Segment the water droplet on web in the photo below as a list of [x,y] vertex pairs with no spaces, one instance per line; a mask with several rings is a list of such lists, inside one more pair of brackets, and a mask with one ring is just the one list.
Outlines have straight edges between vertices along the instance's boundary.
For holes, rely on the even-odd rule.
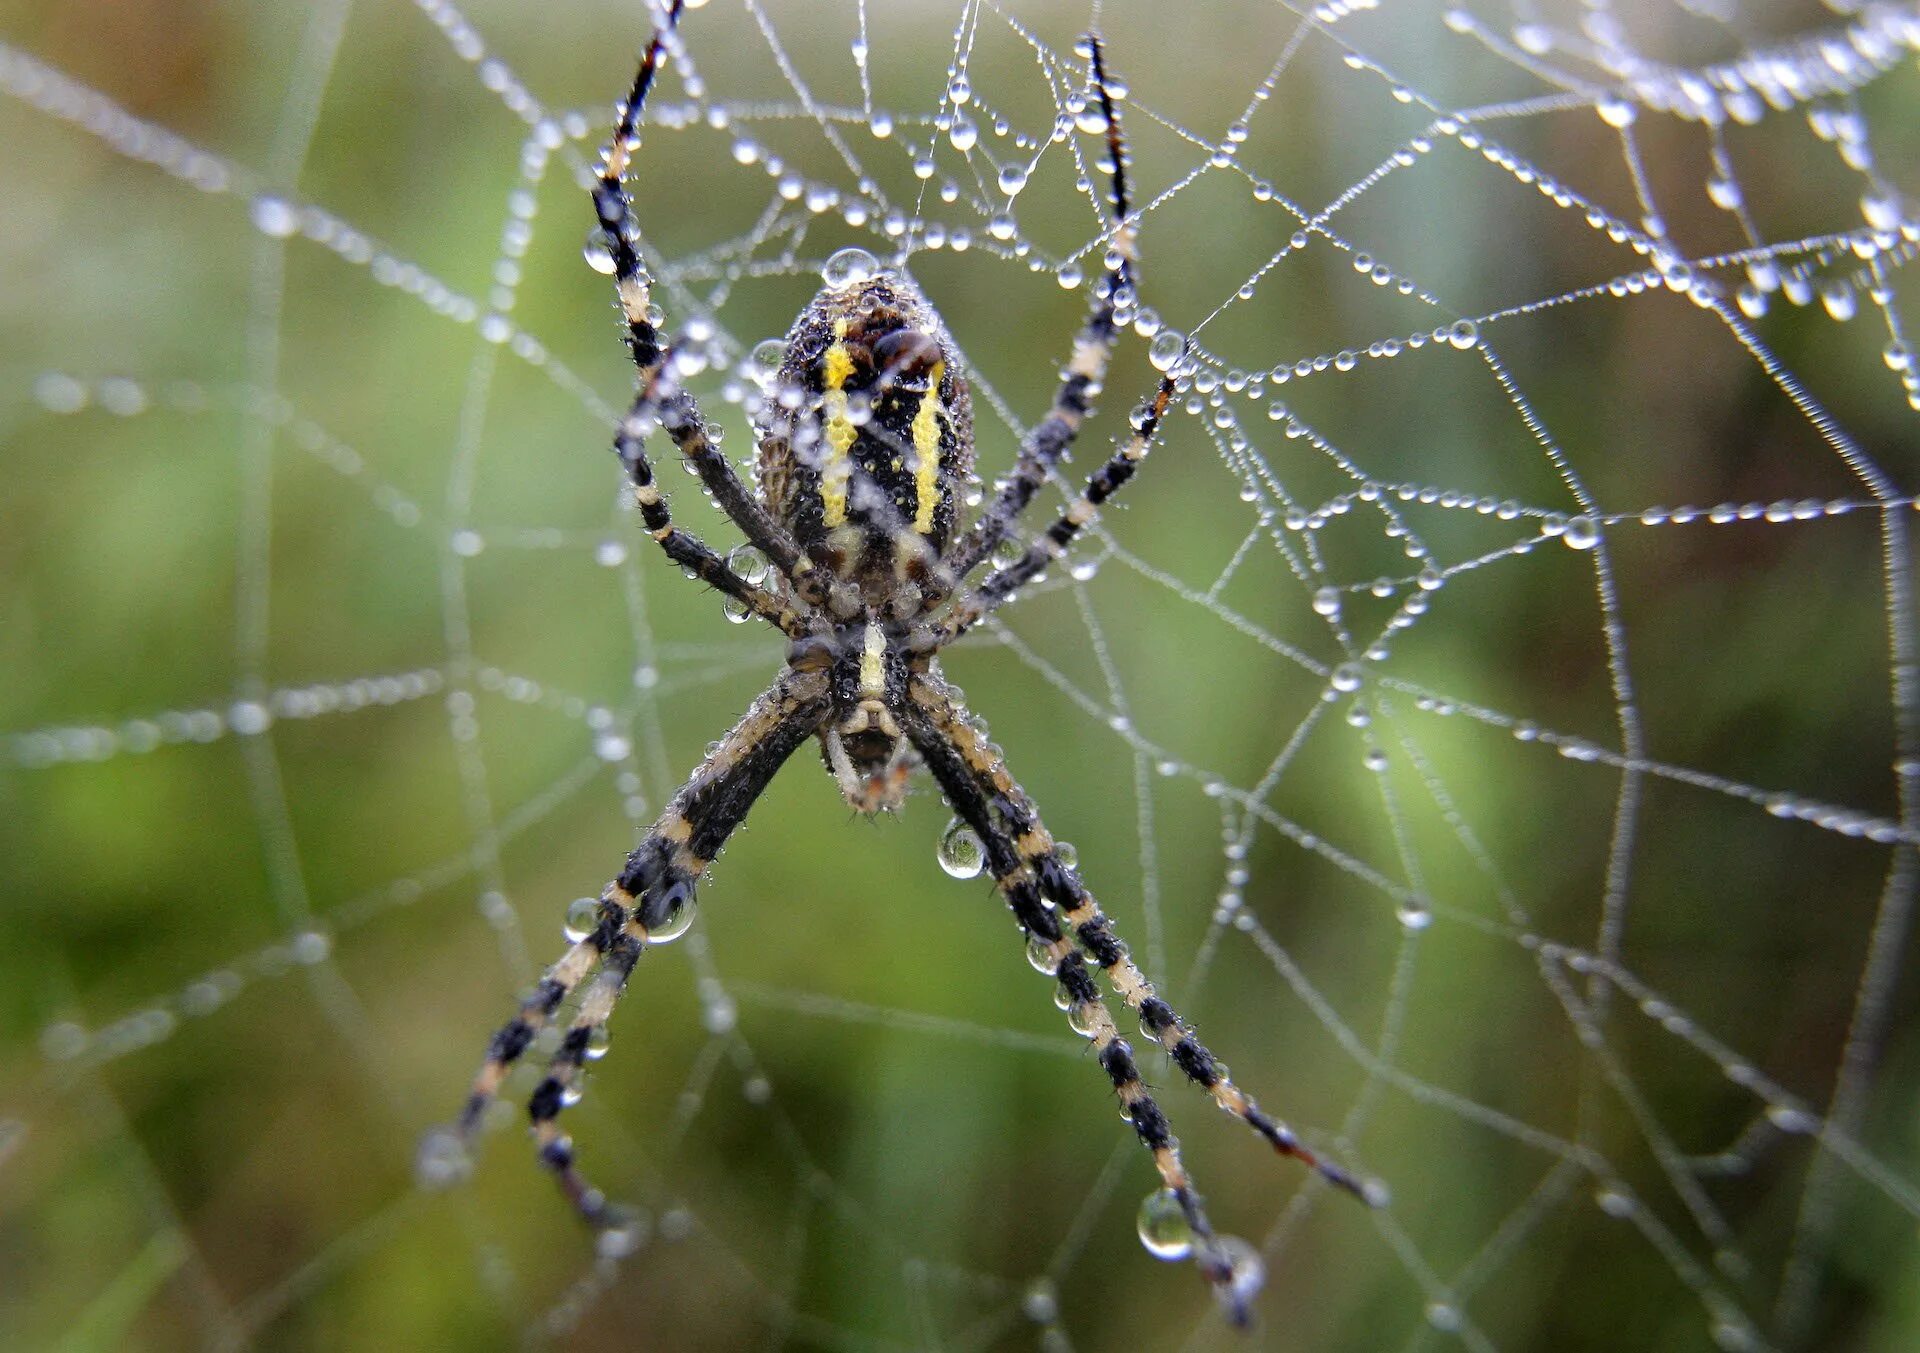
[[987,227],[988,234],[994,238],[1003,241],[1012,239],[1018,231],[1014,217],[1009,212],[999,212],[990,218]]
[[1334,669],[1330,678],[1330,685],[1335,692],[1348,693],[1358,690],[1363,683],[1363,671],[1357,663],[1342,663]]
[[827,259],[821,273],[823,281],[827,287],[838,290],[861,285],[873,279],[881,270],[878,259],[866,249],[855,246],[838,250]]
[[1337,616],[1341,609],[1342,599],[1338,589],[1331,586],[1323,586],[1314,593],[1312,600],[1312,609],[1318,614],[1325,617]]
[[262,196],[253,200],[250,206],[250,216],[256,228],[271,238],[286,238],[294,234],[298,226],[298,216],[292,205],[282,198],[274,196]]
[[1193,1251],[1194,1234],[1179,1197],[1170,1189],[1163,1188],[1147,1196],[1140,1206],[1137,1216],[1137,1230],[1143,1246],[1156,1258],[1167,1261],[1186,1259]]
[[1581,551],[1593,549],[1599,543],[1600,535],[1598,523],[1592,516],[1580,515],[1569,518],[1562,538],[1564,543],[1570,548]]
[[606,1206],[602,1213],[595,1238],[595,1252],[601,1259],[618,1260],[628,1257],[640,1248],[646,1237],[646,1220],[636,1209],[620,1204]]
[[1474,320],[1464,318],[1454,322],[1445,332],[1446,339],[1455,349],[1468,350],[1477,346],[1479,341],[1478,327]]
[[570,903],[563,925],[563,933],[568,941],[577,943],[586,939],[598,926],[599,907],[598,898],[580,897]]
[[464,1143],[456,1132],[446,1127],[429,1131],[422,1137],[415,1157],[415,1179],[420,1188],[430,1190],[446,1189],[464,1179],[471,1170],[471,1160]]
[[1635,105],[1622,99],[1609,97],[1600,99],[1596,105],[1596,109],[1603,121],[1614,128],[1625,128],[1634,122],[1636,115]]
[[1154,367],[1163,372],[1171,371],[1180,360],[1185,350],[1185,337],[1177,331],[1167,329],[1156,333],[1149,347],[1149,360]]
[[1429,928],[1433,919],[1433,912],[1425,904],[1417,901],[1407,901],[1396,907],[1396,917],[1402,927],[1409,931],[1417,932]]
[[1028,180],[1028,171],[1026,166],[1017,162],[1012,162],[1000,168],[997,179],[1001,191],[1010,196],[1018,193],[1025,187]]
[[938,842],[937,857],[940,865],[950,876],[961,879],[970,879],[979,876],[985,865],[985,852],[982,842],[973,829],[956,817],[950,821]]

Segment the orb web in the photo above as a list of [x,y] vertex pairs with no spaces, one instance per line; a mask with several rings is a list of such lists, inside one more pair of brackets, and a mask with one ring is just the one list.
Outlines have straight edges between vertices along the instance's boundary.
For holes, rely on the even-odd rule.
[[[1109,244],[1101,131],[1076,37],[1097,23],[1118,76],[1141,239],[1140,303],[1083,444],[1036,511],[1057,511],[1164,369],[1187,364],[1161,440],[1137,481],[1063,563],[946,660],[1149,972],[1302,1139],[1391,1187],[1369,1212],[1262,1154],[1147,1061],[1274,1347],[1812,1347],[1910,1329],[1914,1215],[1915,623],[1910,535],[1920,390],[1909,272],[1920,244],[1920,12],[1909,6],[1098,5],[807,6],[766,1],[689,12],[635,153],[635,211],[684,374],[743,465],[789,319],[851,248],[913,275],[949,323],[972,379],[986,489],[1041,410]],[[779,662],[779,645],[673,573],[620,502],[605,445],[629,382],[582,186],[649,19],[646,4],[579,6],[535,24],[515,7],[328,3],[175,19],[71,4],[0,34],[3,416],[11,473],[4,729],[10,1070],[0,1082],[0,1187],[14,1275],[8,1342],[242,1346],[417,1331],[424,1342],[899,1347],[1240,1347],[1193,1279],[1144,1161],[933,791],[871,831],[798,756],[712,874],[691,932],[643,964],[568,1124],[591,1173],[628,1211],[594,1244],[506,1126],[470,1157],[439,1136],[490,1031],[681,776]],[[687,479],[674,511],[725,551],[737,542]]]

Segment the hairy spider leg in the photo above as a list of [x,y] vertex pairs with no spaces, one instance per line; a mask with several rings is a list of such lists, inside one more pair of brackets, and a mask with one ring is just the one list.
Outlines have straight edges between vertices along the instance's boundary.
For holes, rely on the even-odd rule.
[[1067,1002],[1069,1025],[1091,1040],[1101,1068],[1108,1075],[1124,1113],[1152,1160],[1164,1187],[1175,1196],[1195,1239],[1194,1258],[1235,1323],[1245,1323],[1248,1313],[1245,1299],[1233,1289],[1231,1264],[1217,1241],[1201,1198],[1185,1168],[1168,1119],[1139,1075],[1130,1044],[1121,1036],[1084,960],[1064,934],[1060,916],[1045,904],[1034,868],[1022,855],[1013,836],[996,821],[994,805],[980,777],[968,766],[967,755],[929,710],[914,707],[900,722],[954,812],[976,832],[983,844],[991,874],[1013,914],[1029,935],[1050,946],[1057,983]]
[[1266,1114],[1252,1097],[1232,1082],[1221,1062],[1197,1038],[1192,1029],[1153,988],[1074,869],[1061,860],[1034,804],[1010,773],[1003,753],[964,717],[957,690],[933,677],[915,676],[908,695],[926,724],[960,757],[979,802],[989,805],[1000,821],[991,825],[1011,843],[1016,858],[1003,886],[1013,904],[1013,887],[1035,887],[1039,899],[1053,904],[1070,933],[1035,931],[1062,964],[1082,951],[1105,972],[1110,985],[1139,1016],[1143,1031],[1156,1039],[1187,1078],[1207,1092],[1221,1109],[1242,1120],[1281,1154],[1296,1158],[1331,1184],[1374,1206],[1381,1201],[1379,1189],[1304,1147],[1289,1127]]
[[[705,541],[673,524],[666,498],[657,485],[643,443],[649,417],[658,406],[657,386],[673,379],[663,364],[655,367],[652,380],[636,394],[632,405],[616,430],[613,449],[627,471],[644,526],[669,557],[699,579],[744,605],[754,614],[795,639],[809,632],[802,615],[771,593],[739,576]],[[687,434],[701,444],[707,444],[703,429]]]
[[601,893],[596,928],[551,966],[514,1017],[495,1034],[456,1129],[462,1141],[472,1138],[509,1071],[574,990],[587,981],[577,1011],[529,1101],[528,1110],[540,1158],[555,1173],[565,1194],[589,1224],[603,1225],[608,1217],[604,1196],[589,1186],[576,1168],[570,1140],[558,1130],[557,1116],[576,1096],[571,1092],[597,1031],[606,1024],[652,931],[660,928],[692,902],[694,888],[716,854],[790,755],[817,731],[830,705],[829,679],[824,673],[787,670],[750,708],[680,788],[615,879]]
[[1027,508],[1047,474],[1073,444],[1102,385],[1118,335],[1116,311],[1135,286],[1136,250],[1125,172],[1125,148],[1098,37],[1091,34],[1085,39],[1090,56],[1092,83],[1105,124],[1114,223],[1103,274],[1093,287],[1088,316],[1075,340],[1072,355],[1063,370],[1050,411],[1024,438],[1013,472],[999,484],[994,501],[942,561],[955,579],[963,579],[1003,540]]
[[[694,398],[675,380],[660,379],[672,354],[661,345],[659,329],[652,317],[652,281],[636,249],[638,230],[624,182],[645,104],[683,8],[683,0],[671,0],[642,53],[633,86],[621,109],[592,190],[593,203],[613,269],[615,289],[642,392],[621,428],[630,434],[618,448],[639,486],[635,466],[646,466],[641,442],[648,420],[657,421],[749,543],[762,551],[807,606],[817,606],[826,600],[828,585],[789,534],[749,492],[727,457],[707,435],[705,421]],[[658,504],[664,520],[664,503],[648,467],[646,492]]]
[[1023,586],[1064,555],[1066,548],[1084,526],[1097,518],[1100,507],[1130,480],[1150,450],[1185,363],[1180,362],[1163,378],[1153,396],[1137,407],[1132,417],[1133,432],[1090,478],[1077,499],[1015,560],[991,574],[964,594],[935,628],[934,647],[944,647],[1011,598]]

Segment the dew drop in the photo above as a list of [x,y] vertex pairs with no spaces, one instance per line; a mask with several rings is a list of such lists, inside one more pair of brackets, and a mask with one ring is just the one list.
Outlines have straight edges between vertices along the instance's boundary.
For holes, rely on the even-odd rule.
[[1429,928],[1433,919],[1433,913],[1425,904],[1410,901],[1400,904],[1396,909],[1396,918],[1404,929],[1416,932]]
[[574,900],[569,906],[563,926],[563,933],[570,942],[579,943],[592,934],[598,925],[599,909],[598,899],[591,897],[581,897]]
[[664,944],[677,940],[686,934],[693,924],[697,909],[693,887],[687,883],[676,883],[668,886],[664,914],[658,923],[647,927],[647,944]]
[[1470,350],[1478,345],[1479,339],[1477,324],[1473,320],[1464,318],[1454,322],[1446,331],[1447,340],[1454,348],[1462,350]]
[[1035,970],[1045,975],[1052,976],[1057,975],[1059,959],[1055,956],[1051,943],[1036,935],[1029,939],[1026,950],[1027,961]]
[[1600,537],[1598,524],[1592,516],[1580,515],[1569,519],[1562,537],[1563,543],[1575,550],[1583,551],[1592,549],[1598,544]]
[[764,553],[750,544],[744,544],[734,548],[727,556],[728,567],[737,575],[750,584],[759,585],[767,578],[770,568],[770,562]]
[[471,1171],[471,1159],[460,1136],[452,1129],[440,1128],[428,1132],[421,1139],[415,1160],[415,1179],[420,1188],[430,1190],[445,1189],[457,1183]]
[[979,876],[985,866],[985,854],[983,844],[975,832],[960,819],[956,818],[949,822],[938,843],[937,856],[940,865],[950,876],[961,879],[969,879]]
[[1337,587],[1325,586],[1317,589],[1312,598],[1312,609],[1318,614],[1325,617],[1332,617],[1338,615],[1341,609],[1341,596]]
[[1334,668],[1329,681],[1333,690],[1343,693],[1350,693],[1359,689],[1363,682],[1363,672],[1357,664],[1344,663]]
[[745,601],[732,597],[726,597],[722,602],[721,608],[724,616],[730,623],[738,624],[743,623],[748,619],[751,613],[751,609]]
[[587,264],[594,272],[604,275],[612,275],[616,269],[612,253],[606,241],[603,230],[595,226],[586,236],[583,246],[583,257]]
[[826,286],[836,290],[862,285],[876,276],[881,271],[878,259],[866,249],[855,246],[838,250],[827,259],[821,274]]
[[1259,1250],[1250,1242],[1238,1236],[1220,1236],[1216,1247],[1228,1266],[1228,1275],[1222,1298],[1236,1309],[1244,1309],[1264,1286],[1266,1272],[1265,1261]]
[[605,1208],[600,1218],[595,1239],[595,1252],[601,1259],[618,1260],[630,1256],[640,1248],[646,1238],[646,1223],[642,1215],[633,1208],[616,1204]]
[[1166,328],[1155,335],[1149,347],[1149,360],[1155,368],[1163,372],[1171,371],[1179,362],[1186,349],[1186,343],[1183,334]]
[[286,238],[295,233],[298,223],[296,210],[284,199],[272,196],[262,196],[254,199],[250,207],[251,219],[258,230],[272,238]]
[[1028,171],[1026,166],[1017,162],[1012,162],[1000,168],[997,179],[1001,191],[1011,196],[1018,193],[1025,187],[1028,180]]
[[1137,1217],[1137,1230],[1143,1245],[1151,1255],[1166,1262],[1186,1259],[1193,1251],[1194,1234],[1180,1199],[1172,1190],[1163,1188],[1147,1196],[1140,1206]]

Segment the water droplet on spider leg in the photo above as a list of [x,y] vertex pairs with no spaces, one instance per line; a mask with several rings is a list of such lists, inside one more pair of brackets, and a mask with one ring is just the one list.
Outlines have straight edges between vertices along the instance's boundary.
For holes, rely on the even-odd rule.
[[693,885],[688,882],[675,882],[666,888],[666,906],[660,920],[647,928],[647,944],[667,944],[684,936],[693,925],[697,909]]
[[612,252],[601,228],[595,227],[588,232],[583,243],[583,259],[594,272],[604,275],[612,275],[615,271],[615,264]]
[[592,1027],[584,1051],[585,1058],[590,1061],[596,1061],[604,1058],[610,1048],[610,1035],[606,1024],[602,1023]]
[[1173,1190],[1163,1188],[1147,1196],[1140,1206],[1137,1216],[1137,1230],[1143,1246],[1153,1257],[1166,1261],[1178,1261],[1191,1256],[1194,1245],[1194,1233],[1180,1199]]
[[750,584],[759,585],[767,578],[771,563],[764,553],[752,545],[744,544],[734,548],[727,556],[727,563],[734,573]]
[[855,246],[838,250],[827,259],[821,275],[826,286],[837,290],[861,285],[875,277],[882,270],[878,260],[869,250]]
[[1228,1276],[1219,1296],[1236,1310],[1245,1310],[1265,1285],[1266,1267],[1263,1255],[1250,1241],[1237,1236],[1219,1236],[1216,1243],[1217,1250],[1228,1266]]
[[585,940],[598,926],[599,902],[595,897],[579,897],[569,905],[562,931],[568,940],[575,943]]
[[1077,848],[1070,841],[1055,841],[1053,849],[1053,854],[1060,864],[1069,869],[1077,869],[1078,859]]
[[954,818],[945,828],[937,846],[937,858],[944,871],[954,878],[969,879],[979,876],[985,865],[984,847],[978,835],[960,819]]
[[722,602],[722,608],[723,616],[731,623],[738,624],[743,623],[751,616],[751,609],[747,602],[734,597],[727,597]]
[[776,376],[785,358],[786,344],[782,338],[768,338],[762,340],[753,347],[749,355],[749,373],[752,377],[765,383],[770,383]]
[[1057,975],[1059,959],[1055,956],[1052,944],[1036,935],[1029,939],[1026,950],[1028,962],[1036,971],[1051,976]]

